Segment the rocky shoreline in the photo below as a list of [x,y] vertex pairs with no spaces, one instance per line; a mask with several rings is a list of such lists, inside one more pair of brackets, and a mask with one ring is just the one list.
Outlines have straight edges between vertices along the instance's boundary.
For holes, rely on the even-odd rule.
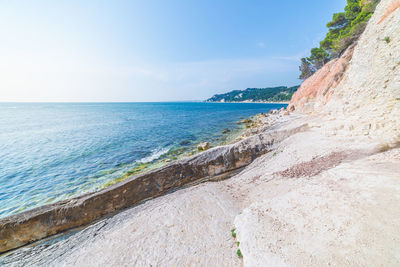
[[[4,252],[61,232],[90,223],[99,218],[129,207],[147,199],[156,197],[194,182],[198,182],[219,179],[230,176],[232,172],[246,166],[259,156],[268,152],[275,144],[288,136],[305,128],[304,123],[283,131],[273,130],[272,124],[283,121],[281,112],[272,112],[273,114],[258,114],[254,122],[249,119],[252,123],[241,137],[232,144],[213,148],[194,156],[170,163],[162,167],[136,176],[130,177],[123,181],[99,191],[68,200],[59,202],[0,219],[0,252]],[[257,130],[261,127],[272,127],[268,133]]]
[[[393,265],[397,259],[392,256],[400,238],[397,219],[400,212],[397,201],[390,192],[400,190],[400,153],[399,149],[382,150],[380,144],[363,137],[353,138],[327,135],[320,126],[325,122],[321,118],[281,112],[277,114],[256,116],[252,122],[272,121],[253,128],[248,128],[249,134],[254,131],[261,131],[234,144],[209,149],[183,161],[178,161],[162,168],[126,181],[87,199],[98,198],[91,203],[112,204],[124,202],[122,191],[141,181],[142,193],[156,194],[128,208],[115,211],[67,238],[56,242],[44,242],[11,251],[0,259],[1,264],[14,266],[35,265],[65,266],[134,265],[184,265],[239,266],[244,264],[248,266],[297,264],[319,266],[326,264],[326,259],[332,259],[333,265],[348,265],[357,262],[363,265],[367,263]],[[61,218],[72,219],[65,213],[76,204],[92,210],[90,201],[84,204],[86,200],[77,200],[58,211]],[[369,250],[358,251],[358,246],[383,248],[378,257]],[[193,169],[198,176],[185,176],[186,167]],[[157,181],[149,176],[160,177]],[[238,249],[243,258],[238,258]],[[164,179],[172,173],[171,179]],[[235,237],[230,232],[234,229]]]

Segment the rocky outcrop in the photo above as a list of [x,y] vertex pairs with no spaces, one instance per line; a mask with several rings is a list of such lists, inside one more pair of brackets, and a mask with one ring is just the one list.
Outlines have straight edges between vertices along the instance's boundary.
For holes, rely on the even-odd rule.
[[0,219],[0,253],[66,230],[90,223],[101,217],[132,206],[150,198],[156,197],[189,184],[209,180],[222,179],[228,177],[234,172],[251,163],[255,158],[268,152],[279,142],[291,135],[307,128],[307,124],[302,122],[282,129],[278,127],[270,131],[249,137],[237,143],[231,145],[216,147],[200,154],[175,162],[155,170],[139,175],[128,178],[128,179],[99,191],[68,200],[59,202]]

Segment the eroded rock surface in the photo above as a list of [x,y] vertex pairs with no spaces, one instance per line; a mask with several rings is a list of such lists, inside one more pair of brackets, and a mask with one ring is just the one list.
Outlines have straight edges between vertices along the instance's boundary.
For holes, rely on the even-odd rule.
[[398,148],[397,150],[368,157],[342,164],[307,180],[303,177],[293,178],[298,187],[286,193],[254,202],[244,210],[235,220],[236,231],[244,259],[245,266],[397,266],[400,262],[399,256],[400,232],[400,157],[394,158],[389,153],[400,152]]

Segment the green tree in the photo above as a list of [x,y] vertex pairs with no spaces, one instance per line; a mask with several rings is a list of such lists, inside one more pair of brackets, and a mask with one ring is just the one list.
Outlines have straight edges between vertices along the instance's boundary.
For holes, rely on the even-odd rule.
[[345,15],[346,19],[350,20],[350,21],[355,19],[362,10],[361,3],[361,1],[359,0],[347,0],[347,5],[345,8]]
[[311,56],[308,58],[307,59],[312,65],[316,70],[320,68],[329,61],[329,53],[324,50],[325,49],[319,48],[313,48],[311,51]]
[[310,62],[305,58],[302,58],[301,60],[301,64],[299,68],[299,69],[301,73],[299,77],[299,79],[304,80],[312,76],[315,71],[312,66]]
[[327,23],[327,27],[330,28],[342,28],[348,23],[348,19],[346,17],[344,12],[340,12],[342,13],[335,13],[331,22]]

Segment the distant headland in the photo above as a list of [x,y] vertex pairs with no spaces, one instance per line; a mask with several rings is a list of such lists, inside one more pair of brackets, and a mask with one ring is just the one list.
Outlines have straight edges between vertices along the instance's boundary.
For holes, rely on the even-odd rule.
[[278,87],[260,88],[248,88],[244,90],[234,90],[227,93],[221,94],[216,94],[210,98],[205,101],[207,102],[228,102],[263,103],[280,102],[278,103],[289,102],[293,94],[300,87],[298,86],[289,87],[283,86]]

